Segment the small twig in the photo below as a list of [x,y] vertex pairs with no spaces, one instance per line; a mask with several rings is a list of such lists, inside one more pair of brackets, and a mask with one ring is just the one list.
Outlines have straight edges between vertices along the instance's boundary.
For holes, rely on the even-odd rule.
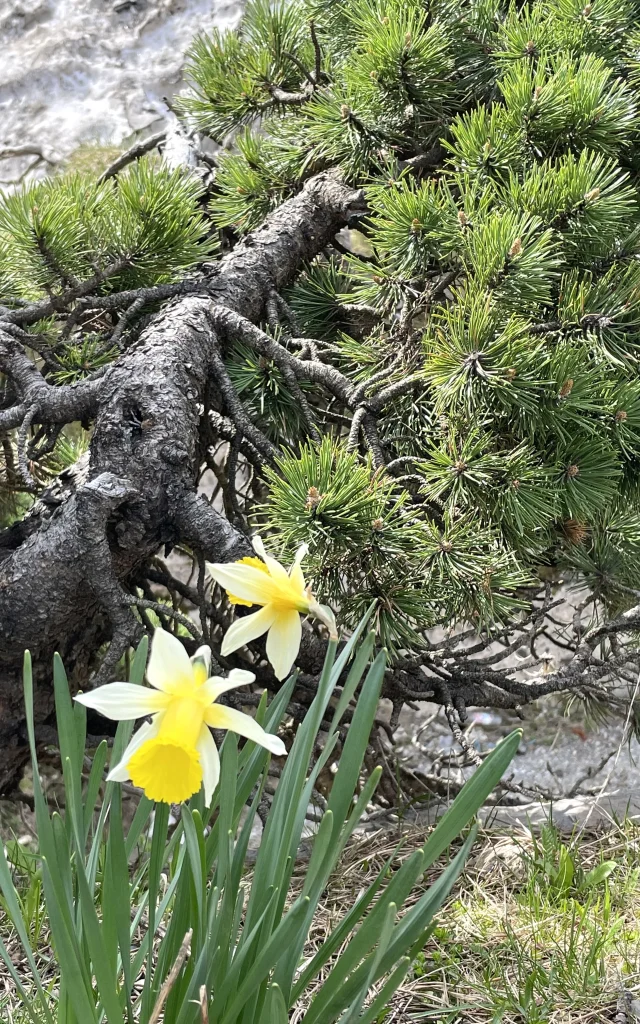
[[135,161],[161,144],[166,139],[166,129],[135,144],[129,149],[118,157],[99,177],[97,183],[101,184],[107,180],[117,175],[117,173],[130,163]]
[[210,359],[215,381],[225,402],[229,414],[239,431],[249,439],[265,460],[272,462],[278,454],[276,448],[250,419],[232,383],[221,355],[215,349],[211,354]]
[[267,109],[275,103],[283,105],[303,105],[310,98],[311,92],[302,92],[292,93],[272,85],[267,86],[272,97],[272,101],[267,101],[262,107],[263,111]]
[[131,595],[128,599],[128,604],[142,609],[147,609],[152,611],[161,616],[165,615],[173,619],[187,629],[196,641],[200,642],[203,638],[192,620],[175,609],[167,605],[151,600],[144,599]]
[[300,60],[291,51],[283,51],[283,55],[293,63],[303,75],[306,78],[312,89],[315,88],[316,83],[313,77]]
[[315,61],[314,76],[316,85],[320,83],[322,72],[322,51],[317,36],[315,23],[312,19],[309,24],[311,37],[314,48],[315,56]]
[[346,447],[348,451],[353,451],[357,449],[359,440],[360,432],[364,418],[367,414],[367,410],[365,406],[359,406],[356,410],[353,417]]
[[185,936],[175,961],[169,973],[162,986],[157,1000],[149,1019],[148,1024],[157,1024],[160,1018],[163,1008],[183,966],[190,954],[190,946],[193,933],[193,929],[189,929]]
[[54,166],[59,162],[54,160],[51,154],[47,157],[40,146],[33,144],[25,144],[25,145],[5,147],[0,150],[0,160],[28,155],[38,156],[39,160]]
[[126,329],[137,314],[144,306],[146,302],[146,296],[142,295],[137,297],[126,310],[122,314],[111,336],[110,341],[111,345],[116,345],[121,349],[123,348],[122,341],[122,337]]

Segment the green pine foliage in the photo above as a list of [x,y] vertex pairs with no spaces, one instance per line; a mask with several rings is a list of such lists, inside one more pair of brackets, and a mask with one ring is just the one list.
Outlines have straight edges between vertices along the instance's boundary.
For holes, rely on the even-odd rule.
[[[181,103],[198,127],[219,139],[238,129],[235,149],[223,154],[209,209],[215,224],[242,234],[314,172],[336,165],[367,193],[368,215],[358,228],[368,237],[371,255],[324,254],[302,272],[286,296],[303,336],[321,339],[326,357],[357,383],[387,373],[369,393],[412,376],[420,382],[412,392],[397,395],[377,416],[378,434],[393,472],[374,471],[369,457],[347,448],[346,427],[316,392],[311,396],[316,424],[326,438],[319,446],[288,430],[289,449],[268,477],[270,496],[263,515],[289,557],[301,541],[310,544],[309,570],[316,588],[356,617],[373,595],[378,601],[380,631],[393,650],[419,648],[428,625],[467,617],[486,627],[515,614],[546,566],[589,585],[612,610],[629,604],[640,573],[640,387],[637,376],[640,335],[640,220],[638,203],[639,39],[636,5],[612,0],[531,0],[523,4],[483,0],[308,0],[269,4],[250,3],[238,32],[200,37],[189,56],[190,91]],[[354,328],[353,306],[377,313],[377,324]],[[275,424],[282,412],[260,398],[260,416]],[[436,156],[414,167],[405,161],[435,148]],[[316,69],[310,22],[319,42],[321,62]],[[306,93],[303,100],[280,102],[286,93]],[[402,333],[400,322],[408,309],[410,327]]]
[[2,197],[0,204],[0,301],[33,300],[61,291],[118,265],[118,272],[110,274],[102,289],[143,287],[173,280],[215,251],[197,202],[203,190],[197,178],[156,166],[148,158],[131,165],[126,172],[100,185],[94,179],[74,173],[31,184],[14,193]]
[[[285,380],[281,370],[270,360],[258,355],[248,346],[237,343],[229,354],[227,366],[230,378],[236,391],[242,400],[253,421],[257,423],[268,438],[285,446],[293,445],[304,431],[304,421],[297,396],[291,393],[290,383]],[[310,394],[310,385],[302,381],[299,386],[303,393]]]

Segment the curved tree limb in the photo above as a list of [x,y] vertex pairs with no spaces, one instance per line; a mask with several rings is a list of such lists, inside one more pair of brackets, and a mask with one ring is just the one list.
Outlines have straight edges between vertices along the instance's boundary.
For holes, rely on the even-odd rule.
[[[299,195],[285,203],[213,268],[213,276],[197,283],[200,294],[174,298],[152,321],[139,338],[97,378],[67,387],[51,387],[11,333],[0,335],[0,364],[12,383],[19,402],[3,413],[2,427],[20,424],[28,411],[34,422],[58,423],[81,418],[94,419],[89,455],[76,475],[67,474],[54,499],[40,500],[25,521],[0,536],[0,790],[9,786],[28,750],[23,725],[20,673],[23,649],[32,651],[42,698],[37,707],[41,723],[51,712],[49,665],[56,648],[73,672],[72,686],[85,681],[99,645],[112,640],[106,671],[110,670],[140,629],[123,586],[160,547],[186,541],[211,560],[231,560],[249,552],[247,537],[195,492],[201,460],[201,417],[209,381],[219,371],[218,328],[220,307],[241,313],[247,321],[259,321],[270,293],[285,286],[304,263],[321,251],[363,198],[334,175],[324,174],[310,180]],[[8,322],[29,324],[86,296],[104,279],[104,273],[52,299],[6,314]]]

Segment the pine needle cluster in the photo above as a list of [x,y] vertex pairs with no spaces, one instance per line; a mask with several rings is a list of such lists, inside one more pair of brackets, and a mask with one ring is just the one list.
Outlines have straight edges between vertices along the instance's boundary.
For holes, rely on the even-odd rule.
[[[640,577],[640,380],[640,223],[638,193],[639,67],[636,7],[611,0],[535,0],[519,5],[493,0],[299,0],[272,3],[250,2],[239,32],[200,37],[189,54],[190,93],[181,102],[192,123],[218,140],[239,129],[232,152],[223,156],[208,210],[215,224],[241,236],[314,172],[336,165],[366,193],[369,214],[357,229],[367,237],[367,256],[339,248],[306,268],[286,296],[301,335],[322,340],[324,355],[355,383],[384,380],[367,393],[412,379],[376,416],[387,471],[348,442],[337,411],[317,394],[310,399],[322,443],[305,443],[289,423],[287,452],[267,477],[271,492],[263,515],[289,555],[301,541],[309,542],[311,574],[324,597],[358,613],[373,596],[378,600],[381,633],[394,650],[419,647],[428,625],[465,618],[487,627],[512,615],[548,569],[587,584],[606,605],[622,608]],[[281,421],[282,392],[259,404],[263,420]],[[245,393],[264,394],[258,366],[242,379]]]

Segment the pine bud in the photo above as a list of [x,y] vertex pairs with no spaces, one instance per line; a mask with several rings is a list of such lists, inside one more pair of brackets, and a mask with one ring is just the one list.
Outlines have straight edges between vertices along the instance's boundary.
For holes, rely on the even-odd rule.
[[341,115],[342,119],[346,121],[349,117],[351,113],[350,107],[346,104],[342,104],[340,110]]
[[381,19],[382,23],[382,24],[386,26],[390,24],[390,20],[388,16],[386,16]]
[[464,228],[468,223],[468,219],[466,213],[461,209],[458,213],[458,219],[460,227]]
[[512,245],[508,252],[509,257],[514,258],[521,254],[523,248],[521,238],[517,238]]
[[563,532],[568,540],[572,543],[577,544],[582,544],[585,540],[588,534],[588,529],[585,523],[575,519],[568,519],[563,522],[562,526]]
[[383,529],[384,523],[382,518],[377,518],[373,520],[372,525],[373,530],[380,533]]
[[411,45],[412,39],[411,33],[408,30],[405,36],[405,47],[409,47]]
[[570,464],[566,470],[566,475],[568,479],[572,479],[578,476],[580,471],[578,464]]
[[597,187],[584,194],[584,199],[586,203],[591,202],[596,200],[600,195],[601,191],[599,187]]
[[516,478],[511,481],[511,487],[516,490],[518,490],[519,489],[521,485],[519,479]]
[[517,372],[515,368],[511,367],[506,370],[506,376],[508,380],[512,380],[517,376]]
[[530,55],[534,54],[536,51],[536,45],[534,41],[530,39],[525,45],[525,52]]
[[465,472],[467,468],[467,463],[463,460],[459,460],[454,464],[453,469],[457,476],[462,476]]
[[491,141],[487,140],[483,147],[483,156],[486,161],[489,157],[492,147]]
[[564,399],[568,397],[571,393],[574,385],[574,380],[570,378],[563,383],[558,395],[559,399]]
[[616,412],[615,417],[615,421],[619,423],[623,422],[627,419],[628,415],[626,411],[621,409]]
[[419,232],[422,228],[422,224],[418,218],[414,218],[411,223],[411,230],[414,234]]
[[374,70],[372,70],[369,76],[372,80],[377,81],[379,77],[378,72]]
[[533,100],[536,101],[538,100],[542,92],[542,86],[536,86],[534,90],[533,96]]
[[306,502],[306,508],[310,510],[316,508],[322,499],[323,496],[315,486],[311,486],[308,490],[308,494]]
[[415,108],[413,104],[407,104],[404,109],[404,114],[405,118],[410,119],[414,117],[415,113]]
[[593,4],[587,3],[583,9],[582,13],[584,17],[588,17],[591,13],[592,9],[592,5]]
[[444,553],[450,553],[453,549],[453,545],[451,541],[441,538],[439,545],[440,550]]
[[383,277],[379,275],[374,275],[373,278],[374,283],[379,284],[379,285],[384,283],[384,277]]

